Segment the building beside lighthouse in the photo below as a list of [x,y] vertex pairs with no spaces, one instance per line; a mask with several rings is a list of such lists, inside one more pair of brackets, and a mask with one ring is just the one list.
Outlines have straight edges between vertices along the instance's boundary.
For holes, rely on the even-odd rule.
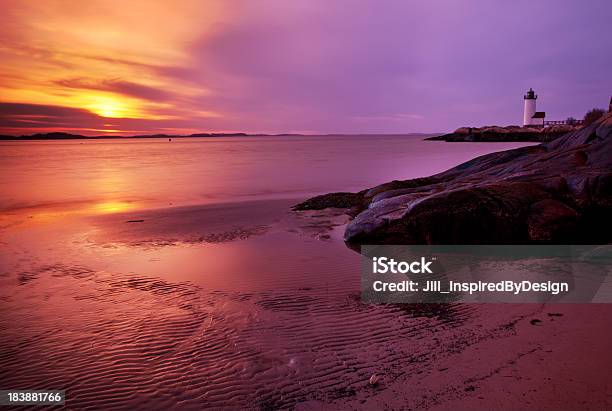
[[524,96],[524,107],[523,126],[544,126],[545,118],[545,112],[540,112],[536,111],[536,101],[538,96],[535,93],[531,87],[528,92]]

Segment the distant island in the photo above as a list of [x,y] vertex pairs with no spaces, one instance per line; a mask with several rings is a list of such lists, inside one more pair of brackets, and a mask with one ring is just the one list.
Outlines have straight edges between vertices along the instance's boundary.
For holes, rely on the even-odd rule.
[[[228,133],[197,133],[186,135],[158,134],[146,135],[119,135],[115,134],[109,135],[87,136],[62,132],[52,132],[50,133],[38,133],[30,135],[22,135],[18,136],[12,135],[0,135],[0,141],[5,140],[13,141],[28,140],[74,140],[81,139],[86,140],[109,139],[136,139],[153,138],[168,139],[179,138],[218,137],[245,137],[268,136],[284,137],[289,136],[306,136],[315,134],[285,133],[272,134],[262,133],[246,133],[242,132]],[[329,134],[316,134],[316,135],[340,136],[359,135],[370,135],[368,134],[354,134],[333,133]],[[407,133],[405,134],[393,134],[396,135],[416,135],[425,136],[438,135],[435,133]]]
[[[558,126],[541,129],[515,126],[502,127],[496,126],[489,126],[480,128],[462,127],[451,133],[439,135],[434,133],[429,134],[421,133],[408,133],[412,135],[432,136],[424,138],[427,140],[455,142],[544,142],[553,140],[569,131],[573,131],[577,127],[567,126]],[[0,141],[63,140],[136,139],[171,139],[213,137],[226,137],[285,136],[307,136],[307,134],[288,133],[274,134],[254,134],[241,132],[231,133],[198,133],[186,135],[161,134],[141,135],[102,135],[90,136],[61,132],[52,132],[50,133],[39,133],[28,135],[0,135]],[[347,134],[320,134],[324,135],[349,135]]]
[[178,138],[201,137],[217,137],[240,136],[252,136],[257,134],[237,133],[199,133],[187,135],[169,135],[165,134],[143,135],[131,135],[133,136],[112,135],[87,136],[62,132],[53,132],[49,133],[40,133],[29,135],[14,136],[12,135],[0,135],[0,140],[61,140],[84,139],[90,140],[97,139],[108,139],[131,138]]
[[542,127],[510,126],[461,127],[450,133],[428,138],[426,140],[453,142],[549,142],[569,132],[577,130],[582,125],[556,125],[558,126]]

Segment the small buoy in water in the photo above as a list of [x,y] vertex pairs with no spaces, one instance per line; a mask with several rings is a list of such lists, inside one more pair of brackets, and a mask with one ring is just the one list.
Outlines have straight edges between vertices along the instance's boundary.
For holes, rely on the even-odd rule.
[[372,386],[374,386],[378,385],[380,378],[380,376],[376,374],[372,374],[372,375],[369,380],[369,384]]

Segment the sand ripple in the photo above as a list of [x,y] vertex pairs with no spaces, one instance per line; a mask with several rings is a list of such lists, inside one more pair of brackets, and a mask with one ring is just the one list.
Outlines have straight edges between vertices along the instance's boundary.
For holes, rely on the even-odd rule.
[[[478,320],[481,312],[473,305],[408,306],[374,306],[362,304],[357,296],[339,287],[311,287],[302,289],[248,293],[212,291],[184,282],[169,282],[156,278],[91,270],[84,267],[47,265],[20,275],[21,282],[0,316],[0,327],[4,330],[0,339],[0,378],[6,388],[67,388],[69,406],[81,409],[202,409],[264,409],[291,408],[302,401],[316,399],[327,401],[354,395],[356,391],[371,389],[366,383],[373,372],[381,375],[383,384],[404,374],[425,372],[434,360],[483,339],[499,337],[511,332],[511,328],[494,324],[468,330],[460,325]],[[22,305],[23,298],[30,298],[33,306]],[[38,292],[45,295],[43,299],[34,298]]]

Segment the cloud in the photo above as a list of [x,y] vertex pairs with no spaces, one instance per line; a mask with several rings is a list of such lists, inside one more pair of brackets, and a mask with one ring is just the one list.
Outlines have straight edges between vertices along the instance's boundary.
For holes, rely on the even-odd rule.
[[15,103],[0,103],[0,131],[7,133],[12,133],[21,134],[39,130],[44,131],[59,128],[75,129],[75,127],[85,129],[92,129],[103,128],[104,123],[103,119],[86,110],[74,108],[57,106]]
[[172,93],[160,88],[157,88],[119,79],[108,79],[97,81],[91,81],[81,78],[73,78],[69,79],[61,79],[54,82],[59,86],[68,88],[92,90],[106,91],[152,101],[168,101],[177,98]]
[[0,119],[6,119],[12,116],[27,116],[45,118],[49,119],[51,121],[54,119],[64,119],[89,120],[98,118],[99,117],[86,110],[76,108],[56,106],[32,104],[14,103],[0,103]]
[[234,131],[221,129],[218,123],[219,119],[217,113],[200,112],[195,118],[191,112],[189,117],[186,112],[178,111],[174,113],[177,117],[163,120],[156,120],[132,118],[109,118],[103,117],[84,109],[60,106],[16,103],[0,103],[0,134],[9,134],[22,135],[40,132],[61,131],[67,131],[91,135],[98,135],[106,133],[139,134],[152,134],[160,132],[166,133],[187,134],[202,131],[202,124],[210,123],[208,129],[223,131]]

